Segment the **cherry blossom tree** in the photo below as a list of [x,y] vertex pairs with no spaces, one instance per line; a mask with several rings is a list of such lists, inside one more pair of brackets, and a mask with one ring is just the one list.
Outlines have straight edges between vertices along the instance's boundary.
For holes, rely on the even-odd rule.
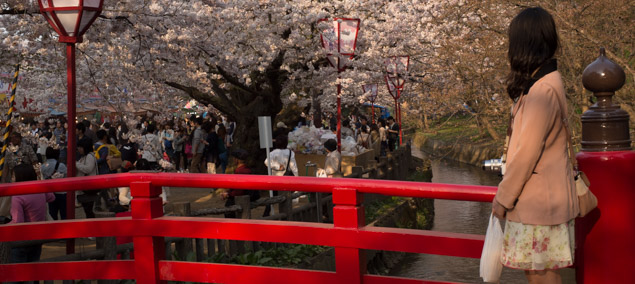
[[[275,118],[287,104],[311,108],[314,113],[335,110],[336,84],[342,84],[342,102],[344,106],[357,106],[365,99],[360,85],[371,83],[381,84],[377,103],[390,106],[394,103],[382,83],[385,57],[410,54],[411,62],[402,108],[405,122],[408,116],[423,118],[423,113],[444,110],[452,112],[467,106],[473,111],[479,124],[493,138],[498,138],[495,129],[505,118],[509,103],[505,98],[503,79],[507,71],[505,56],[506,28],[513,15],[526,5],[542,5],[554,13],[561,29],[566,60],[575,63],[564,74],[581,74],[580,70],[595,54],[593,41],[585,45],[583,59],[574,59],[575,47],[587,37],[599,42],[614,42],[576,16],[591,20],[596,16],[609,17],[594,1],[585,1],[581,4],[547,1],[525,1],[403,0],[329,1],[307,0],[129,0],[125,1],[105,1],[103,13],[88,31],[78,49],[78,95],[96,93],[115,109],[143,97],[155,102],[160,110],[169,110],[188,97],[217,109],[237,122],[235,141],[237,146],[260,154],[252,156],[251,165],[262,165],[263,153],[259,152],[256,117],[263,115]],[[11,72],[13,64],[20,63],[23,67],[19,93],[27,94],[45,108],[49,97],[65,93],[65,65],[63,45],[58,43],[56,35],[41,16],[36,0],[0,0],[0,71]],[[327,63],[325,54],[320,45],[318,19],[335,17],[361,18],[361,24],[356,55],[347,71],[340,74]],[[627,41],[608,48],[626,66],[632,69],[632,46]],[[632,7],[620,3],[621,19],[615,20],[623,29],[632,19]],[[610,34],[633,36],[603,22],[604,27],[610,27]],[[577,86],[572,75],[566,75],[571,85]],[[632,100],[620,101],[632,110]],[[574,89],[576,96],[584,96],[582,90]]]

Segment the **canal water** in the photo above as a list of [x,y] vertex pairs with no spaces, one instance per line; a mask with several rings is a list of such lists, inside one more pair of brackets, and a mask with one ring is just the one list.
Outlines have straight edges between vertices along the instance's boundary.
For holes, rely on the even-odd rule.
[[[479,273],[479,259],[462,258],[445,256],[422,254],[409,254],[400,266],[392,271],[390,275],[439,281],[447,281],[469,283],[482,283]],[[491,209],[491,203],[485,203],[461,201],[435,200],[435,211],[434,224],[432,230],[437,231],[476,234],[485,234]],[[432,169],[433,177],[432,182],[437,183],[480,185],[496,186],[501,179],[498,174],[483,171],[481,168],[449,160],[432,160]],[[504,268],[500,283],[526,283],[523,271]],[[426,158],[422,152],[413,150],[413,155],[422,158]]]

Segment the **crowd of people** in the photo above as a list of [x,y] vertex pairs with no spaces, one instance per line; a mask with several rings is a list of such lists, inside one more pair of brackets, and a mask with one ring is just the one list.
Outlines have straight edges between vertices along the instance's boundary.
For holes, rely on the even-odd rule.
[[[229,119],[207,116],[193,116],[183,120],[178,118],[158,120],[139,117],[133,119],[99,123],[85,119],[76,123],[76,136],[77,148],[75,159],[76,176],[104,175],[135,170],[153,170],[196,173],[226,173],[230,155],[238,162],[233,174],[250,174],[254,171],[244,163],[250,154],[243,149],[232,149],[233,137],[237,124]],[[68,153],[67,146],[68,124],[63,118],[51,118],[37,122],[15,123],[11,126],[1,178],[3,183],[36,180],[63,178],[67,176]],[[66,219],[66,192],[51,194],[38,194],[0,198],[0,224]],[[399,130],[392,117],[369,125],[366,118],[353,116],[342,122],[342,137],[352,136],[362,148],[371,148],[379,144],[383,155],[395,147]],[[127,212],[131,199],[129,188],[105,188],[77,192],[76,207],[81,207],[87,218],[94,218],[97,211]],[[288,134],[291,130],[284,123],[278,122],[274,131],[274,148],[270,156],[271,162],[265,159],[264,163],[271,166],[273,176],[298,176],[298,168],[294,152],[288,148]],[[321,177],[341,177],[341,156],[337,149],[337,141],[331,138],[324,145],[327,155]],[[41,245],[12,252],[12,261],[18,262],[38,260],[41,250]],[[249,194],[253,200],[260,198],[260,192],[227,189],[220,194],[228,206],[234,205],[234,196]],[[326,128],[336,132],[336,127],[326,123]],[[170,192],[164,192],[162,196],[165,204]],[[304,119],[299,126],[312,123]],[[269,215],[271,207],[267,207],[264,216]]]

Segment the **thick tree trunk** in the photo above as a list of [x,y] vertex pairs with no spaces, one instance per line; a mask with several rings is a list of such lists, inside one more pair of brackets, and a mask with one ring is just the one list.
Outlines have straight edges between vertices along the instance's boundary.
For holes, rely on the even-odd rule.
[[[234,136],[234,143],[231,150],[239,149],[243,149],[250,153],[246,163],[250,168],[255,169],[258,174],[267,174],[267,169],[264,163],[266,156],[266,150],[260,148],[259,131],[257,119],[258,115],[244,114],[236,118],[237,120],[236,134]],[[275,121],[275,114],[272,117],[272,122]],[[264,105],[263,110],[264,112]]]
[[[191,97],[206,105],[211,105],[234,120],[236,124],[236,129],[233,138],[234,142],[230,151],[238,149],[246,150],[249,154],[246,164],[250,167],[256,169],[256,173],[266,173],[266,166],[264,168],[265,150],[260,149],[258,122],[258,116],[270,116],[273,123],[276,119],[276,115],[282,110],[283,104],[280,97],[282,90],[282,84],[286,79],[286,72],[280,69],[284,58],[285,50],[279,52],[277,56],[264,72],[251,74],[253,84],[249,86],[245,85],[233,75],[228,73],[218,65],[209,69],[214,69],[222,76],[223,80],[210,80],[213,93],[203,92],[195,87],[186,86],[176,82],[164,82],[168,85],[185,92]],[[229,83],[231,88],[221,88],[222,83]],[[230,166],[232,163],[230,155]]]

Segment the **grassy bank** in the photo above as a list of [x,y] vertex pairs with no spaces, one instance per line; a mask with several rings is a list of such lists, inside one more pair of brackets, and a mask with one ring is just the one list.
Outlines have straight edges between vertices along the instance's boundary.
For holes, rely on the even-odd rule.
[[432,122],[428,129],[420,129],[416,131],[413,139],[414,145],[423,145],[424,139],[433,139],[448,144],[463,144],[498,147],[502,147],[504,136],[505,138],[506,127],[505,123],[496,121],[491,121],[494,129],[501,139],[495,140],[490,136],[483,126],[479,125],[475,117],[469,114],[458,114],[447,117],[441,118]]

